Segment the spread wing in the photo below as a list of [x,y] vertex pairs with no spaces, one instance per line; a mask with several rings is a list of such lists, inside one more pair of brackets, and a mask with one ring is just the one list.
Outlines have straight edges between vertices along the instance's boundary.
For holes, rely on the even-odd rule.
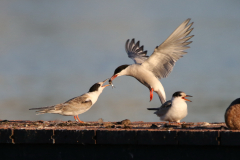
[[135,41],[133,38],[129,44],[129,38],[126,42],[125,47],[125,49],[128,55],[128,57],[132,59],[136,64],[140,64],[144,62],[146,60],[147,60],[149,56],[147,56],[147,51],[144,51],[144,47],[143,44],[140,48],[140,41],[138,41],[135,45]]
[[157,116],[162,116],[166,114],[171,106],[172,105],[172,101],[170,100],[166,102],[155,112],[153,113],[159,115]]
[[153,53],[142,65],[149,70],[153,72],[156,77],[160,78],[164,78],[168,76],[171,72],[174,66],[176,61],[182,57],[184,57],[182,56],[188,52],[183,51],[191,47],[187,46],[193,41],[187,41],[193,37],[193,35],[189,36],[188,36],[191,32],[194,29],[190,27],[192,26],[193,22],[188,25],[190,19],[187,19],[160,45],[156,47]]

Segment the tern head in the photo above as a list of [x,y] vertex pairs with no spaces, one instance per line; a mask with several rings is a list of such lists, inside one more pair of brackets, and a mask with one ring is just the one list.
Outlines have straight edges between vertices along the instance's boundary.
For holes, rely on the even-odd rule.
[[172,95],[173,100],[175,98],[180,98],[186,101],[193,102],[189,100],[184,97],[193,97],[189,95],[185,95],[187,94],[181,91],[178,91],[176,92]]
[[114,72],[113,76],[111,77],[109,81],[113,81],[116,77],[124,75],[126,75],[126,70],[129,65],[122,65],[118,67],[117,67]]
[[108,79],[107,79],[101,82],[95,83],[89,90],[89,92],[102,92],[104,88],[110,85],[111,84],[103,85]]

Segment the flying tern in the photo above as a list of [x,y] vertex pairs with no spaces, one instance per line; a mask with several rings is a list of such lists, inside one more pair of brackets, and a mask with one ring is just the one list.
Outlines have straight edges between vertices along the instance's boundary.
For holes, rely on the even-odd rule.
[[193,41],[187,41],[195,35],[188,36],[194,28],[190,28],[193,24],[193,22],[189,24],[190,20],[191,19],[187,19],[160,45],[155,48],[151,56],[147,56],[147,51],[144,51],[144,47],[143,44],[140,48],[140,42],[135,43],[133,38],[129,44],[129,38],[126,42],[125,48],[129,58],[130,58],[136,63],[131,65],[122,65],[116,68],[112,77],[110,78],[109,83],[112,84],[112,81],[117,77],[125,75],[127,76],[131,76],[137,79],[141,83],[147,87],[150,91],[150,102],[153,97],[153,91],[157,93],[162,104],[166,103],[166,97],[164,89],[159,79],[167,77],[171,72],[175,64],[175,62],[186,54],[185,50],[189,48],[189,44]]

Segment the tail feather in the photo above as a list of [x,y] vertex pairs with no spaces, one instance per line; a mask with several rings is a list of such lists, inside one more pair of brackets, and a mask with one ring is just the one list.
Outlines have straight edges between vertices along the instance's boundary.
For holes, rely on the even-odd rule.
[[34,108],[30,108],[29,110],[42,110],[54,108],[54,106],[45,106],[47,107]]
[[39,115],[47,113],[48,112],[35,111],[37,112],[36,115]]
[[37,110],[36,113],[37,111],[36,115],[44,114],[47,113],[52,110],[55,110],[55,106],[45,106],[47,107],[33,108],[28,109],[31,110]]
[[146,108],[149,110],[159,110],[159,108]]

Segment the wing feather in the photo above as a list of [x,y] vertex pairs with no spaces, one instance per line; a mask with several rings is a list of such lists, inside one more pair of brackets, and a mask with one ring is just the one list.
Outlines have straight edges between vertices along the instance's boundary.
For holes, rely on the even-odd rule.
[[166,114],[170,108],[172,104],[172,101],[170,100],[166,102],[155,112],[153,113],[159,115],[157,116],[162,116]]
[[182,57],[184,57],[182,56],[188,52],[183,51],[191,47],[187,46],[193,41],[187,41],[190,39],[195,35],[188,36],[191,32],[194,29],[190,27],[193,25],[193,22],[188,25],[188,24],[191,19],[187,19],[160,45],[156,47],[153,53],[142,65],[149,70],[153,72],[156,77],[160,78],[164,78],[168,76],[171,72],[174,66],[176,61]]
[[139,45],[140,47],[140,41],[138,41],[135,45],[135,39],[132,39],[130,43],[128,42],[130,41],[129,38],[126,42],[125,47],[125,49],[128,55],[128,57],[132,59],[136,64],[140,64],[144,62],[144,61],[148,59],[147,52],[148,51],[144,51],[144,47],[143,44],[140,48]]

